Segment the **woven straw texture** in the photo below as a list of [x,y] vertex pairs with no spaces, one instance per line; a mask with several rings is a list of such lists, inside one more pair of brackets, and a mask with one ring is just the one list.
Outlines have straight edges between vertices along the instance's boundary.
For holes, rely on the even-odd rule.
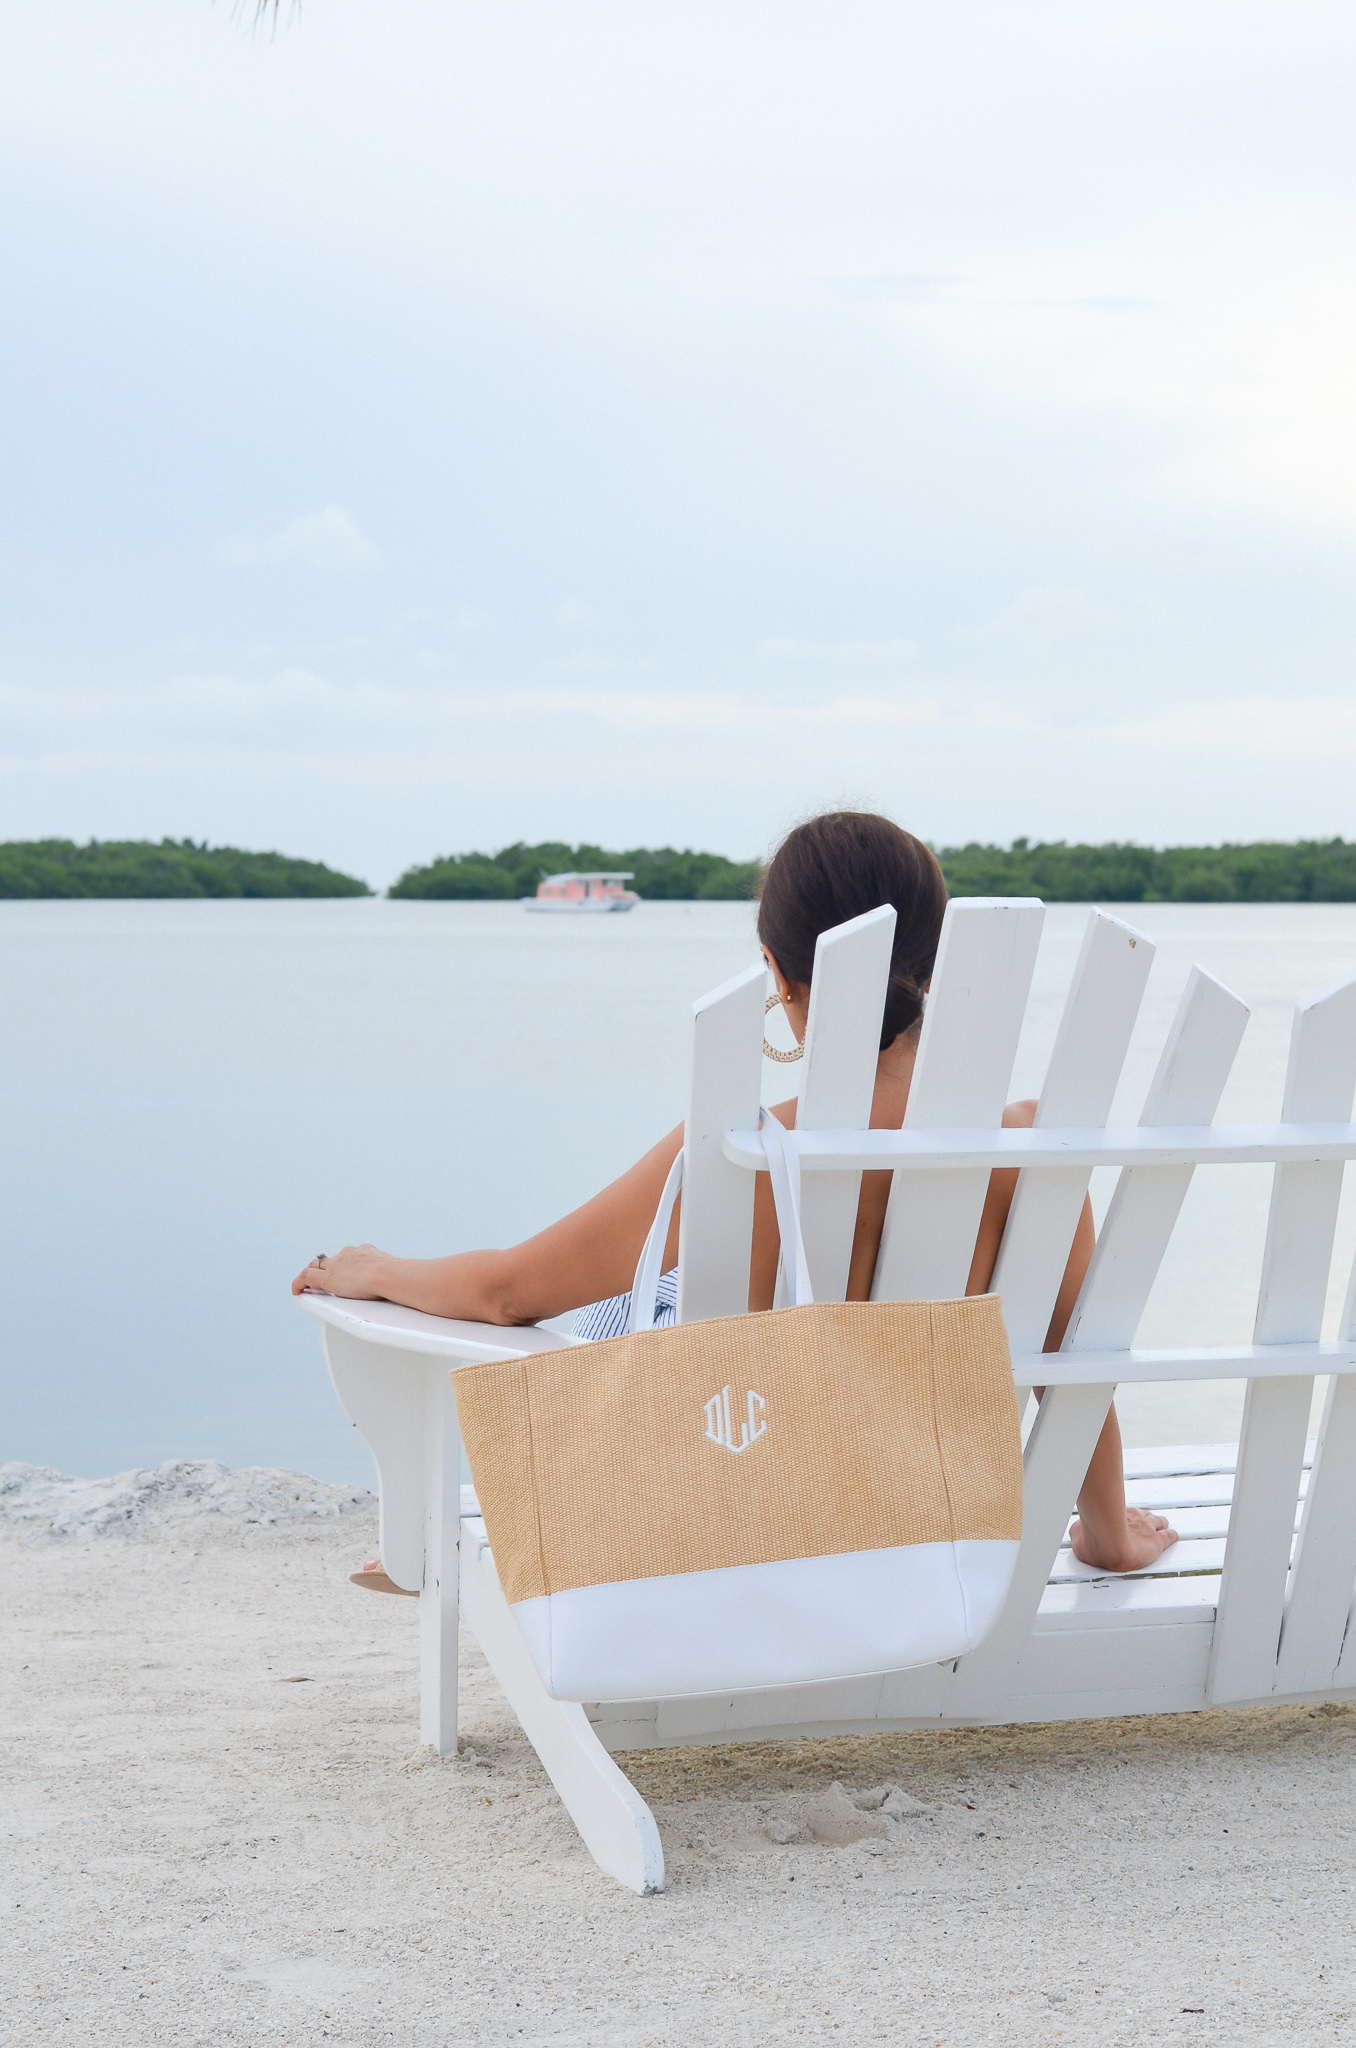
[[932,1303],[832,1303],[705,1321],[453,1372],[461,1428],[501,1585],[510,1603],[589,1585],[941,1541],[1020,1538],[1022,1485],[1019,1421],[1000,1301],[992,1295]]

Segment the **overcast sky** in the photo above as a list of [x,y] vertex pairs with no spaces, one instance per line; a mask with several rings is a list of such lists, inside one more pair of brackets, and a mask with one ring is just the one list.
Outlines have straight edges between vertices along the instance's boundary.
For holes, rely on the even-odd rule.
[[437,852],[548,837],[760,851],[798,812],[844,798],[878,804],[935,842],[1039,836],[1176,841],[1356,833],[1353,555],[1356,551],[1356,14],[1341,4],[909,4],[909,0],[625,0],[310,0],[268,37],[219,0],[50,0],[6,9],[1,73],[0,836],[190,835],[326,858],[379,882]]

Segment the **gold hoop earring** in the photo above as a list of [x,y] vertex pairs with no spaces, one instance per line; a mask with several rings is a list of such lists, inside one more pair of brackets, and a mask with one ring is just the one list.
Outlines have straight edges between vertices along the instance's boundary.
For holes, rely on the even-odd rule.
[[[779,1050],[769,1045],[765,1035],[762,1048],[764,1057],[774,1062],[782,1064],[795,1062],[804,1055],[804,1041],[798,1042],[794,1050],[788,1051]],[[784,998],[775,990],[765,1001],[765,1017],[775,1006],[784,1005]]]

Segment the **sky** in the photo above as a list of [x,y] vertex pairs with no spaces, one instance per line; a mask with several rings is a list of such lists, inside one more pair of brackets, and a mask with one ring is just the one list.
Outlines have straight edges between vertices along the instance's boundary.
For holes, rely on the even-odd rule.
[[880,806],[936,844],[1035,837],[1171,843],[1356,834],[1356,389],[1356,15],[1345,5],[863,0],[550,0],[304,0],[265,34],[223,0],[48,0],[6,12],[0,107],[0,837],[195,837],[325,859],[383,886],[412,861],[524,839],[702,846],[748,858],[808,810],[846,801]]

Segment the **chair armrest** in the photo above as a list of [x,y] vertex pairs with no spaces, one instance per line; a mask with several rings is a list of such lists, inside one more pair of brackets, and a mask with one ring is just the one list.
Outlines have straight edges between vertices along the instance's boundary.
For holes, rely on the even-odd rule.
[[1013,1353],[1013,1372],[1016,1385],[1097,1385],[1176,1381],[1298,1377],[1356,1371],[1356,1339],[1345,1340],[1187,1348],[1172,1350],[1071,1350],[1054,1353]]
[[406,1350],[445,1359],[451,1364],[492,1362],[570,1346],[585,1340],[533,1325],[505,1326],[437,1317],[412,1308],[383,1301],[348,1300],[309,1289],[298,1298],[302,1309],[326,1324],[354,1338],[388,1349]]
[[531,1325],[513,1328],[441,1318],[385,1301],[353,1301],[309,1290],[299,1298],[301,1308],[322,1323],[326,1358],[339,1403],[371,1449],[377,1469],[380,1504],[380,1553],[390,1577],[408,1591],[424,1587],[431,1526],[437,1555],[447,1533],[436,1528],[450,1513],[454,1526],[460,1497],[460,1452],[450,1378],[459,1365],[500,1361],[570,1346],[581,1340]]

